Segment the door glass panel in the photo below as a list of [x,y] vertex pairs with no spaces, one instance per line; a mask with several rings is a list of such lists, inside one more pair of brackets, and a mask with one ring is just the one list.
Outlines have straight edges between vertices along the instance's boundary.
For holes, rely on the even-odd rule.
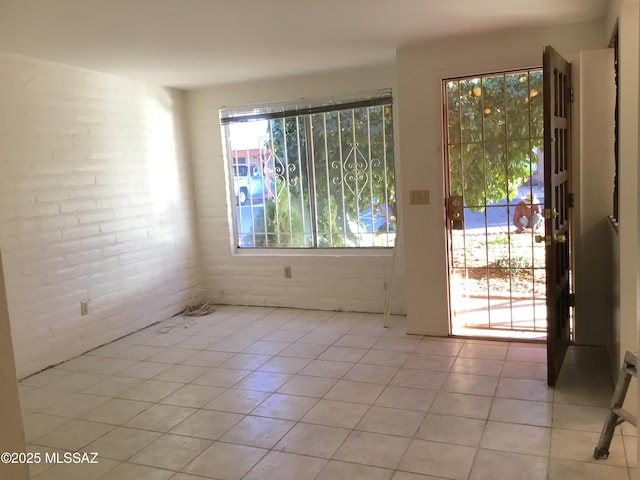
[[[504,142],[486,142],[484,145],[485,171],[485,183],[487,202],[489,204],[495,203],[495,199],[502,198],[509,188],[510,178],[510,166],[507,160],[507,153]],[[516,182],[512,181],[513,185],[513,189],[517,188]]]
[[506,76],[506,104],[508,121],[507,124],[507,135],[509,139],[522,139],[529,138],[529,102],[529,75],[522,73],[517,73]]
[[451,233],[450,251],[456,254],[451,255],[451,260],[453,267],[457,269],[459,268],[463,269],[466,268],[466,259],[465,236],[463,231],[459,230],[453,230]]
[[542,72],[532,72],[529,76],[529,91],[530,113],[530,133],[532,138],[543,138],[544,111],[543,94],[542,96],[543,86],[543,79]]
[[461,140],[463,143],[474,142],[481,142],[483,139],[483,120],[482,95],[482,86],[479,78],[474,78],[465,80],[459,82],[460,86],[460,94],[459,98],[460,106]]
[[[445,117],[448,123],[447,148],[449,175],[448,193],[452,195],[463,195],[464,207],[463,229],[449,231],[449,250],[452,326],[453,334],[472,334],[535,338],[543,338],[546,332],[544,304],[544,245],[535,243],[535,235],[544,235],[543,209],[544,205],[541,114],[542,85],[539,69],[448,80],[443,83],[447,103]],[[516,226],[516,220],[528,223],[521,228]]]
[[447,103],[450,107],[447,109],[448,131],[448,144],[456,144],[460,143],[461,134],[460,115],[460,86],[458,81],[452,81],[447,83],[446,93],[447,91]]
[[486,204],[485,188],[485,172],[483,144],[481,143],[462,144],[462,162],[464,189],[463,194],[466,206],[481,208]]
[[454,144],[449,146],[449,171],[450,195],[455,196],[463,196],[463,173],[461,147],[460,144]]
[[484,124],[484,141],[487,142],[504,139],[505,135],[506,115],[506,100],[504,92],[505,83],[503,74],[492,77],[486,77],[482,79],[483,93],[482,99],[483,101],[482,109]]
[[[494,268],[508,268],[510,259],[512,254],[512,235],[501,230],[497,231],[492,229],[487,235],[486,239],[487,249],[488,265]],[[500,212],[507,209],[498,207],[487,207],[488,221],[492,223],[499,220],[498,217]],[[506,220],[500,220],[503,222]]]

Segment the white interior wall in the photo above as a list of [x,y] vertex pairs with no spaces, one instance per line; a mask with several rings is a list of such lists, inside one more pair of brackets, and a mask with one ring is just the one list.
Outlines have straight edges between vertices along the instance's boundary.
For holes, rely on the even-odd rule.
[[[638,63],[636,67],[635,73],[640,79],[640,8],[636,0],[635,9],[636,22],[635,23],[636,48],[637,48],[635,59]],[[636,117],[638,132],[638,136],[636,136],[636,143],[640,137],[640,90],[640,81],[636,85]],[[635,407],[636,416],[640,409],[640,384],[637,378],[635,380],[635,388],[631,387],[636,394],[635,402],[631,405],[627,405],[628,409],[630,406]],[[640,313],[636,316],[635,342],[635,346],[636,355],[640,354]],[[637,442],[636,449],[636,458],[640,458],[640,442]],[[638,279],[640,275],[640,266],[639,264],[637,272],[638,286],[637,288],[640,292],[640,279]],[[638,245],[636,251],[640,257],[640,233],[638,233]],[[640,146],[639,144],[636,156],[636,161],[640,161]],[[640,170],[636,190],[640,188]],[[640,474],[637,470],[635,474],[636,479],[640,479]],[[634,28],[631,24],[628,28]],[[640,212],[640,204],[637,211]]]
[[[620,358],[618,362],[618,368],[626,351],[638,351],[638,341],[639,307],[638,292],[640,288],[639,270],[640,250],[640,240],[638,216],[640,212],[638,190],[640,182],[640,172],[638,168],[639,148],[638,140],[639,124],[638,113],[639,103],[638,98],[640,45],[638,0],[622,0],[614,3],[614,16],[617,12],[619,35],[619,75],[618,79],[619,97],[619,165],[618,169],[619,193],[619,218],[620,290]],[[626,398],[625,407],[633,412],[637,411],[638,387],[634,379]]]
[[[402,204],[405,245],[408,328],[411,333],[447,335],[449,330],[444,203],[444,174],[442,148],[442,113],[441,82],[443,78],[507,70],[541,65],[543,46],[551,45],[569,60],[574,60],[580,50],[604,47],[602,36],[603,22],[594,22],[538,29],[496,32],[490,34],[451,38],[400,48],[397,53],[398,100],[399,144],[399,157],[403,180],[401,200]],[[428,189],[431,193],[431,206],[409,206],[408,192],[412,189]]]
[[[300,98],[319,98],[390,87],[394,87],[394,68],[388,67],[325,73],[311,76],[285,78],[207,88],[188,92],[187,100],[194,178],[197,203],[200,250],[206,290],[213,300],[218,303],[375,312],[383,312],[385,297],[385,287],[391,268],[392,250],[295,251],[279,252],[245,249],[234,253],[231,235],[231,216],[235,210],[230,197],[231,187],[226,173],[220,129],[219,108],[296,100]],[[394,278],[391,301],[392,312],[405,313],[404,299],[402,249],[400,244]],[[292,279],[284,279],[284,266],[292,266]]]
[[573,219],[573,234],[576,239],[574,253],[574,290],[576,294],[575,321],[575,342],[581,345],[607,345],[612,328],[612,301],[610,287],[603,280],[611,278],[613,259],[606,253],[611,252],[611,235],[609,217],[613,212],[613,191],[615,166],[614,151],[615,74],[613,48],[580,51],[578,68],[574,77],[575,98],[580,102],[580,115],[575,117],[573,126],[578,148],[576,154],[579,159],[573,166],[575,205]]
[[[7,303],[5,292],[4,277],[2,267],[2,259],[0,254],[0,426],[0,452],[26,452],[23,427],[15,365]],[[30,478],[27,463],[12,463],[8,464],[0,463],[0,478],[16,480],[26,480]]]
[[[189,167],[185,148],[184,93],[80,69],[8,54],[0,54],[0,246],[3,250],[7,295],[19,378],[180,312],[200,281],[193,223],[195,218]],[[90,315],[80,316],[80,301],[89,299]]]

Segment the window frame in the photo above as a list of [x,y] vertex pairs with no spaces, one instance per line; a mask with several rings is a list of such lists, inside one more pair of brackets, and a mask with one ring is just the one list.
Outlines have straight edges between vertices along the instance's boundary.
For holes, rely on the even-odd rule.
[[[395,232],[393,244],[385,246],[381,245],[335,246],[320,246],[317,242],[315,198],[311,200],[313,212],[311,233],[315,239],[312,246],[246,246],[240,246],[240,238],[237,209],[235,196],[234,161],[228,125],[255,120],[270,120],[306,116],[310,118],[313,114],[335,112],[365,107],[386,106],[391,107],[391,117],[392,133],[397,129],[393,114],[393,100],[391,88],[377,90],[345,96],[336,96],[308,100],[304,98],[297,101],[257,104],[231,108],[220,108],[219,113],[224,165],[227,183],[226,187],[230,234],[230,243],[232,255],[251,256],[321,256],[338,257],[351,256],[356,257],[363,256],[386,257],[391,256],[399,232]],[[401,202],[398,196],[397,178],[396,145],[395,136],[392,136],[391,146],[393,179],[396,210]],[[314,187],[309,192],[318,195]]]

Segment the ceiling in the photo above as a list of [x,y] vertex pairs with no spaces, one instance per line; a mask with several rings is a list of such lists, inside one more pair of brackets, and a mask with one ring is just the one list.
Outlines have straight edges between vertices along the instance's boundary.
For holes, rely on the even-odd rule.
[[548,25],[586,21],[604,17],[609,0],[0,0],[0,50],[110,73],[167,86],[187,88],[352,67],[393,64],[397,47],[438,37],[495,29]]

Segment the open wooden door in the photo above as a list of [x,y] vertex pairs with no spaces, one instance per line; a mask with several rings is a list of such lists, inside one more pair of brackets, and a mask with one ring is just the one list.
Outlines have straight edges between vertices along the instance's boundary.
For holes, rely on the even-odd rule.
[[537,237],[537,241],[544,241],[546,245],[547,317],[547,349],[548,383],[551,387],[556,383],[571,337],[570,315],[571,309],[571,298],[570,223],[573,196],[571,188],[571,98],[572,94],[571,81],[571,65],[548,45],[544,51],[543,61],[544,91],[544,145],[545,235]]

